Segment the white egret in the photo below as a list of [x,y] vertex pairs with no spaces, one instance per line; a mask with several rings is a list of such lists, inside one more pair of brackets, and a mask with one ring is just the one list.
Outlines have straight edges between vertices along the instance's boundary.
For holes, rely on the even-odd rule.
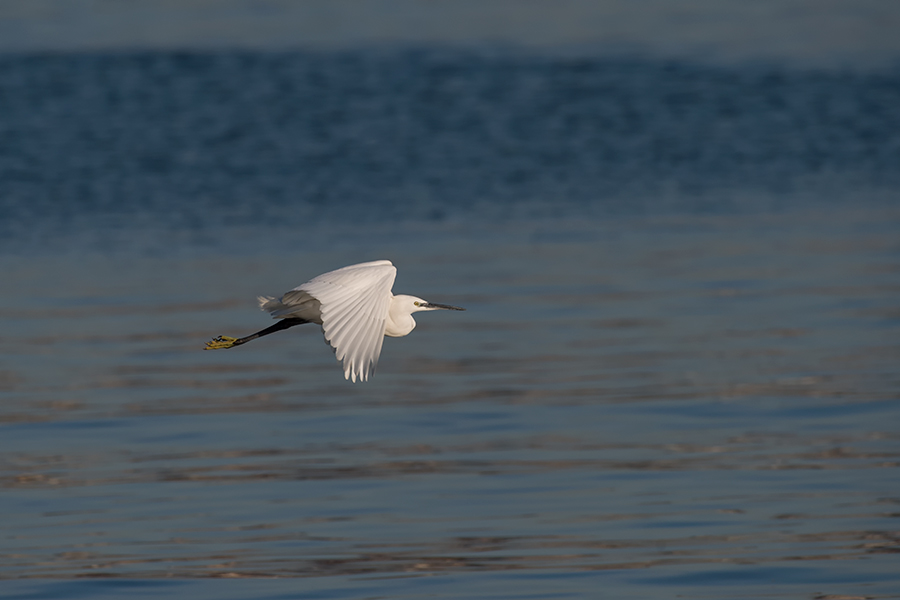
[[462,311],[466,309],[448,305],[431,303],[417,297],[406,295],[393,295],[391,291],[397,271],[389,260],[381,260],[348,266],[318,276],[286,293],[279,299],[262,296],[258,298],[261,309],[280,321],[274,325],[246,337],[238,338],[219,336],[207,343],[204,349],[218,349],[238,346],[263,336],[306,323],[321,324],[326,341],[333,347],[337,360],[343,362],[345,379],[365,381],[374,373],[381,352],[384,336],[399,337],[408,335],[416,325],[411,313],[443,309]]

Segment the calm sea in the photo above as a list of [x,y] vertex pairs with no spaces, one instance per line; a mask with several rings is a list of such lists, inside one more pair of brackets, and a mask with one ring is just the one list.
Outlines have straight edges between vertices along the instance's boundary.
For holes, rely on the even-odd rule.
[[[0,597],[22,599],[156,597],[287,599],[426,598],[899,598],[900,587],[900,70],[830,70],[755,64],[724,66],[646,58],[553,57],[517,52],[381,48],[367,51],[29,53],[0,55]],[[315,326],[299,327],[228,351],[202,352],[205,341],[218,334],[245,335],[271,324],[255,305],[256,294],[277,295],[326,270],[375,259],[391,259],[400,270],[394,290],[468,308],[466,313],[423,313],[409,338],[386,340],[378,373],[366,384],[349,384]]]

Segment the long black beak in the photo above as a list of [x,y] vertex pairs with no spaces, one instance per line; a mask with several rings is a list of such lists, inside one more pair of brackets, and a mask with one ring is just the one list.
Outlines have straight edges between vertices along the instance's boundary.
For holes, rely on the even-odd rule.
[[459,307],[443,304],[442,304],[428,302],[424,304],[424,308],[442,309],[462,311],[465,311],[466,309]]

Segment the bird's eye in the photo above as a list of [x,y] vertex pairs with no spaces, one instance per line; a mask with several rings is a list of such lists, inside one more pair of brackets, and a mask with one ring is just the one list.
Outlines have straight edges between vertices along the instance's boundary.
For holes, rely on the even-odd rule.
[[414,301],[414,305],[417,306],[421,305],[420,304],[418,301]]

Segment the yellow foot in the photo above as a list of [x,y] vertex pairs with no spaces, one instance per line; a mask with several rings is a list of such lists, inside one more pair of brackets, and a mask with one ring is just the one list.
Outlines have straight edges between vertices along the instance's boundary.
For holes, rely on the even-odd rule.
[[206,343],[205,350],[226,348],[230,348],[234,346],[238,338],[237,338],[221,335],[217,337]]

